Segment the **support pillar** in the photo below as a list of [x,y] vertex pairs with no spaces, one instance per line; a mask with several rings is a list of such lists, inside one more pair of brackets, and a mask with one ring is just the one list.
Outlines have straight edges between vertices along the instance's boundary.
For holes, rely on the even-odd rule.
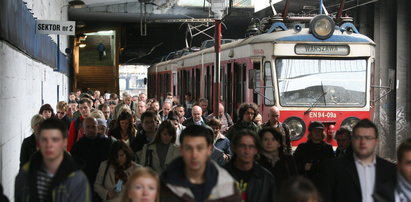
[[411,136],[409,132],[411,128],[409,125],[411,122],[411,82],[409,78],[411,78],[411,20],[410,22],[411,16],[409,0],[397,0],[397,43],[397,54],[396,59],[397,65],[396,78],[397,80],[396,93],[396,146],[398,147],[400,143]]
[[[382,86],[388,86],[390,81],[388,75],[394,71],[395,73],[396,65],[396,22],[395,24],[396,18],[395,4],[390,0],[382,0],[376,3],[376,9],[375,32],[378,37],[375,37],[377,46],[376,47],[376,70],[378,73],[376,78],[377,80],[376,84]],[[390,159],[395,159],[396,151],[396,132],[395,128],[396,112],[396,103],[395,90],[376,103],[376,107],[375,122],[379,130],[379,141],[380,141],[378,154],[382,157]],[[380,89],[380,92],[376,94],[380,96],[385,94],[388,89]],[[395,85],[395,81],[391,84]]]

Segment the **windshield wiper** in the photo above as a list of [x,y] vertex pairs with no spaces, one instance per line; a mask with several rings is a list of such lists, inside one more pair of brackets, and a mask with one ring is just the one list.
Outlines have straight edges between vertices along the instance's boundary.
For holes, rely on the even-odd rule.
[[324,99],[324,104],[326,105],[325,95],[328,93],[324,91],[324,88],[322,82],[321,83],[322,94],[318,97],[304,113],[304,115],[305,115],[311,111],[313,107],[317,105],[319,100],[322,98]]

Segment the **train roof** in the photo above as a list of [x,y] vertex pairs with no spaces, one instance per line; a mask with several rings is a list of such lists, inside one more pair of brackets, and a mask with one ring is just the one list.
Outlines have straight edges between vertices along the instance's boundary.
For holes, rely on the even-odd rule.
[[[312,43],[324,42],[335,43],[358,43],[374,45],[376,44],[368,37],[362,34],[345,32],[335,29],[333,34],[330,38],[323,40],[316,38],[310,33],[308,28],[304,28],[299,32],[297,32],[292,29],[290,29],[283,31],[279,31],[270,33],[266,33],[242,39],[239,39],[233,42],[221,45],[221,51],[233,48],[252,44],[265,43],[269,42],[273,43],[295,43],[299,42]],[[214,53],[214,47],[204,49],[184,56],[155,64],[151,66],[160,66],[172,63],[176,63],[177,61],[193,57],[204,54],[210,53]]]

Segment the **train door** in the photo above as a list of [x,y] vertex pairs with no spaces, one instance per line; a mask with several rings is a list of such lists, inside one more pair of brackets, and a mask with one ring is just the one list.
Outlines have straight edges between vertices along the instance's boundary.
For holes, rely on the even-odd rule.
[[[264,63],[263,76],[263,84],[264,88],[261,88],[263,95],[263,99],[262,103],[263,109],[262,109],[267,119],[268,119],[268,108],[273,106],[275,103],[274,94],[274,90],[273,75],[271,63],[270,61],[265,61]],[[264,120],[264,115],[263,117]]]
[[[233,103],[235,107],[236,110],[240,104],[244,102],[245,102],[246,92],[247,88],[246,87],[246,67],[247,67],[245,63],[244,64],[234,63],[234,99]],[[234,113],[235,120],[238,120],[237,112]]]

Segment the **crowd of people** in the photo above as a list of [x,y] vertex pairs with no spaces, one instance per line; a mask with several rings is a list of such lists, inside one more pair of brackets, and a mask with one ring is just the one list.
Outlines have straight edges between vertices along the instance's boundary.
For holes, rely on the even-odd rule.
[[286,124],[279,122],[280,110],[275,106],[270,109],[267,122],[262,123],[257,105],[253,103],[243,103],[238,108],[238,121],[233,121],[230,115],[224,111],[224,105],[220,102],[217,113],[211,112],[207,99],[193,99],[190,93],[186,93],[184,102],[179,103],[170,92],[164,100],[148,99],[144,93],[134,96],[124,92],[121,101],[117,94],[101,95],[99,91],[83,93],[79,90],[70,94],[68,102],[60,101],[54,109],[48,104],[41,106],[38,114],[34,115],[31,120],[32,135],[24,139],[21,147],[20,160],[20,169],[15,182],[15,202],[42,201],[111,201],[197,201],[285,202],[384,201],[411,201],[411,139],[405,141],[398,149],[398,161],[397,166],[377,156],[376,151],[379,139],[378,130],[374,123],[367,119],[359,121],[353,129],[339,128],[334,136],[339,146],[335,149],[324,141],[325,136],[323,123],[314,121],[308,126],[308,141],[300,144],[293,153],[290,138],[290,130]]

